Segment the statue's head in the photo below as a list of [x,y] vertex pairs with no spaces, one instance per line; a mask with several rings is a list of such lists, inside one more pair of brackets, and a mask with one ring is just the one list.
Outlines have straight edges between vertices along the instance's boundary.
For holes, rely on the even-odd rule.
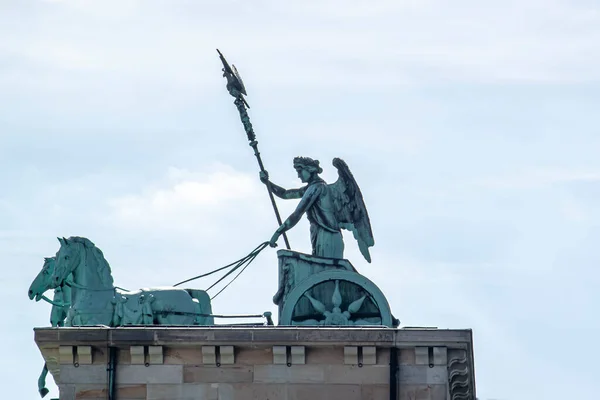
[[308,182],[323,171],[319,164],[319,161],[308,157],[295,157],[293,161],[294,167],[296,170],[301,181],[305,183]]

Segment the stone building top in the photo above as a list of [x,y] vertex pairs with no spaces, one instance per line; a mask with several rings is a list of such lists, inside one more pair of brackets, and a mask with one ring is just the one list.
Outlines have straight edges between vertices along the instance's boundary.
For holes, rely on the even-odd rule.
[[181,327],[149,326],[113,328],[88,326],[84,327],[34,328],[35,340],[40,348],[62,345],[85,345],[102,344],[111,346],[148,345],[188,346],[219,343],[232,345],[269,344],[274,343],[317,346],[353,343],[357,345],[364,343],[386,348],[392,347],[403,348],[419,346],[435,346],[446,345],[467,350],[472,356],[472,329],[407,328],[393,329],[381,327],[287,327],[259,326],[255,327],[237,326],[191,326]]
[[86,327],[35,328],[35,339],[53,376],[59,387],[61,399],[98,398],[171,400],[180,399],[243,400],[271,398],[285,400],[311,399],[390,400],[471,400],[475,398],[474,364],[471,329],[360,327],[283,327],[215,326],[176,327],[154,326],[112,327],[90,326]]

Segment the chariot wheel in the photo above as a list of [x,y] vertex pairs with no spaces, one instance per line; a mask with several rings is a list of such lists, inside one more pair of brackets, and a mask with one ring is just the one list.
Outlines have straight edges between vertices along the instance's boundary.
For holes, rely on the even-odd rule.
[[279,325],[359,326],[364,325],[375,325],[393,327],[393,319],[389,305],[381,290],[370,280],[356,272],[340,270],[330,270],[317,273],[303,280],[289,292],[284,301],[279,320]]

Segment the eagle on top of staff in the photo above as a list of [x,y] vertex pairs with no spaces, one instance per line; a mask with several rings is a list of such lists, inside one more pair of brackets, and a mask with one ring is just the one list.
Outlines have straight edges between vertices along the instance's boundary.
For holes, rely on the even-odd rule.
[[293,165],[301,181],[307,185],[297,189],[285,189],[271,182],[266,171],[260,172],[260,178],[262,182],[269,186],[274,194],[283,199],[301,199],[296,209],[279,227],[275,232],[269,242],[271,247],[275,247],[279,236],[297,224],[301,217],[305,214],[310,223],[310,233],[313,255],[321,257],[339,259],[343,258],[344,245],[341,232],[342,228],[351,231],[358,244],[360,251],[369,264],[372,260],[368,249],[374,245],[374,240],[369,217],[360,189],[346,163],[340,158],[333,158],[333,165],[337,168],[339,177],[335,183],[327,184],[319,175],[323,171],[318,160],[307,157],[294,157]]

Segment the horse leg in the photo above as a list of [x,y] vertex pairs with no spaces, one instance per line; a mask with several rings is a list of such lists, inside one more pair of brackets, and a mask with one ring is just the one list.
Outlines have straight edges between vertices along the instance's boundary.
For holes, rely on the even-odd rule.
[[38,390],[42,398],[46,396],[49,392],[49,391],[45,386],[46,381],[46,377],[48,373],[47,364],[45,363],[42,371],[38,380]]

